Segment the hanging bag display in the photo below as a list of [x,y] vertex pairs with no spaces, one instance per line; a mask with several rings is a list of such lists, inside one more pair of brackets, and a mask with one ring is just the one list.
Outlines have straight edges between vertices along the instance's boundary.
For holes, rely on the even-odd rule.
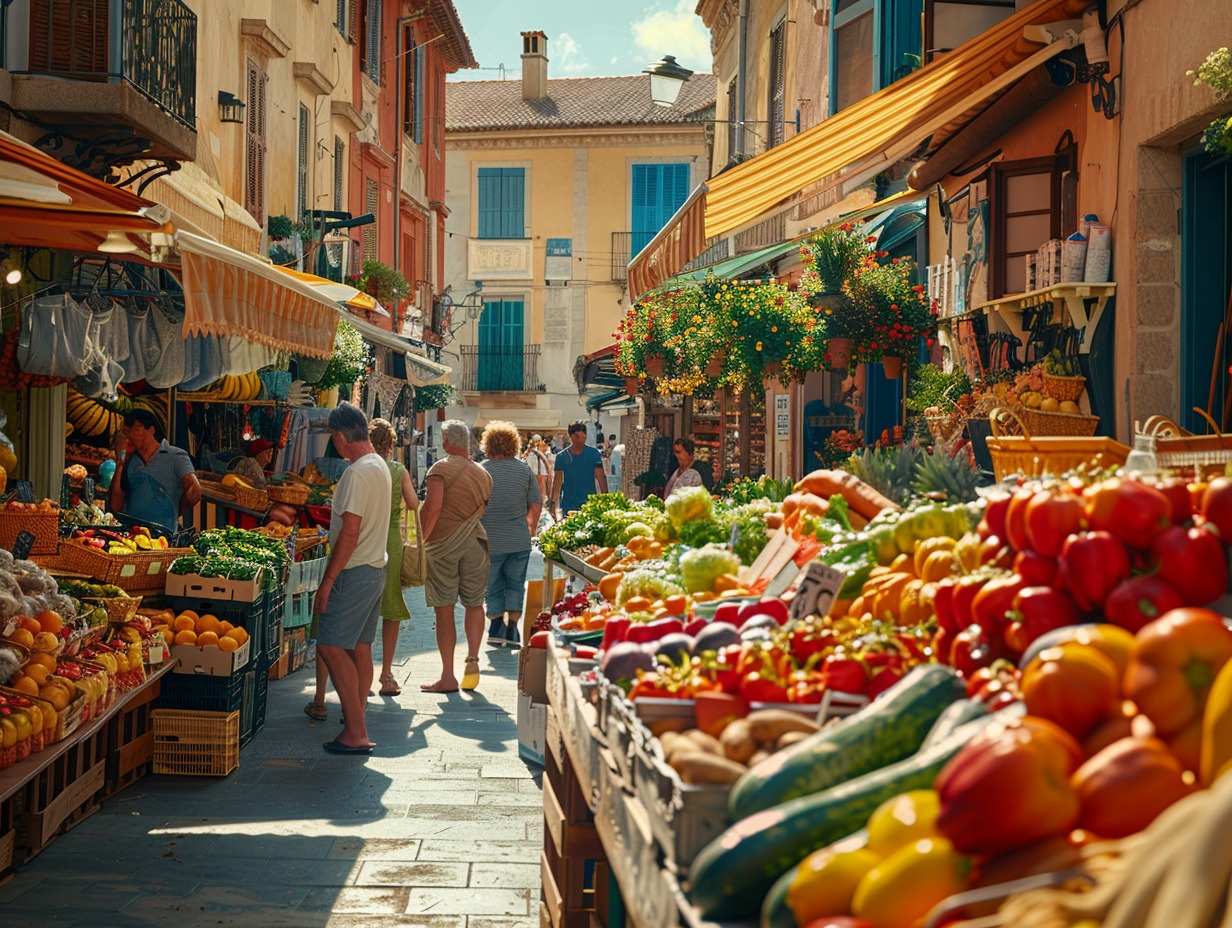
[[402,532],[402,559],[400,575],[402,587],[422,587],[426,584],[427,570],[426,548],[423,543],[422,526],[418,510],[403,513],[401,522]]
[[21,370],[28,374],[70,378],[82,375],[88,370],[88,360],[93,350],[89,339],[91,319],[90,311],[65,293],[29,299],[23,306],[17,352],[17,359]]

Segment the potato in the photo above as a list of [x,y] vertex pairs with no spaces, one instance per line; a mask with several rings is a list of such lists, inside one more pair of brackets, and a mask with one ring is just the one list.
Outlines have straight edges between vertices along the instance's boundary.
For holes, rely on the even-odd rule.
[[782,735],[775,744],[775,750],[782,750],[808,737],[810,733],[802,731],[789,731]]
[[752,736],[751,725],[747,718],[733,720],[724,730],[719,739],[726,757],[740,763],[747,763],[749,759],[757,751],[758,747]]
[[746,772],[746,768],[741,764],[728,759],[703,753],[684,755],[672,764],[684,783],[692,785],[724,785],[734,783]]
[[781,736],[789,732],[797,732],[812,733],[818,731],[818,726],[811,720],[792,711],[775,709],[766,709],[753,712],[747,717],[751,734],[756,742],[773,746]]
[[709,734],[698,729],[692,729],[685,732],[683,736],[693,741],[706,751],[717,756],[725,756],[725,751],[720,741]]
[[652,723],[649,727],[650,732],[656,737],[662,738],[665,733],[677,733],[686,731],[689,727],[689,723],[687,719],[670,718],[658,720]]

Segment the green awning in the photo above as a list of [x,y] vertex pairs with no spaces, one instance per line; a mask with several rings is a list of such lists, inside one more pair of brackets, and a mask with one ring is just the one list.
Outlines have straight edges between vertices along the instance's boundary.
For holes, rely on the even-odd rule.
[[719,279],[735,279],[761,266],[799,249],[800,245],[798,240],[778,243],[756,251],[723,260],[710,265],[677,275],[665,282],[664,286],[676,286],[703,281],[710,274]]

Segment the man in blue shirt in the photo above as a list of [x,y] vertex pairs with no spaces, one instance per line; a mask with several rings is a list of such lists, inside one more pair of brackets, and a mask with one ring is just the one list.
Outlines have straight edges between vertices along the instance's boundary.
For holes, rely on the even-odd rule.
[[551,504],[554,515],[579,509],[591,494],[608,492],[601,452],[595,447],[586,445],[587,426],[585,422],[578,421],[570,424],[568,430],[570,446],[557,456],[551,498]]

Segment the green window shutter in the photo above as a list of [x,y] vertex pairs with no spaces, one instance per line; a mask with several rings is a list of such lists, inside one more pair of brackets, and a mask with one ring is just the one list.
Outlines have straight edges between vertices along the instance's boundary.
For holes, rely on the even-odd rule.
[[478,168],[477,200],[478,238],[523,238],[525,234],[524,223],[524,203],[525,181],[523,168]]

